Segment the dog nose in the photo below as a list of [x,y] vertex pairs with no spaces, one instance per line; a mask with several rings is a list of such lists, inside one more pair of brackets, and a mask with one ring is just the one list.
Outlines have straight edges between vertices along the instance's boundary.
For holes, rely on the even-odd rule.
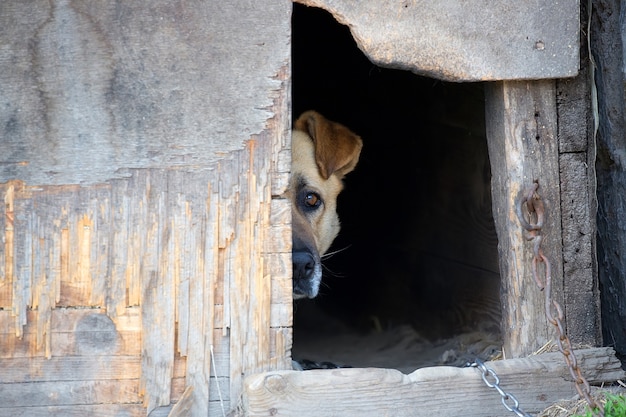
[[293,291],[294,299],[305,298],[303,297],[312,298],[317,296],[321,279],[321,269],[318,261],[312,253],[305,251],[292,251],[293,275]]
[[315,259],[310,253],[306,252],[292,252],[293,271],[293,275],[295,280],[303,279],[308,280],[313,276],[315,269]]

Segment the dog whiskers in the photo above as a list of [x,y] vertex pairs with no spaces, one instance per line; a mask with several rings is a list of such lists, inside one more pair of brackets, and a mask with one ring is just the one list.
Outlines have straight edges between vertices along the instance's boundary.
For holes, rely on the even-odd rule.
[[320,257],[322,258],[320,259],[324,260],[329,258],[333,256],[350,248],[353,245],[349,245],[343,248],[339,249],[338,249],[334,251],[326,253]]
[[338,273],[330,269],[326,266],[323,264],[322,263],[322,267],[325,273],[324,274],[325,276],[329,276],[337,278],[342,278],[346,276],[342,275],[344,274]]

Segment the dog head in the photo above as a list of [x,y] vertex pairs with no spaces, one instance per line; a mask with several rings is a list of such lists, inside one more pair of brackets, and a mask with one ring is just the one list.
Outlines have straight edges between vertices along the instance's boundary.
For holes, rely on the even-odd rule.
[[340,230],[340,224],[336,209],[336,200],[343,187],[342,178],[354,169],[358,161],[362,146],[361,138],[342,125],[328,120],[315,111],[307,111],[296,120],[292,137],[292,174],[288,190],[289,197],[292,203],[292,230],[293,294],[294,298],[314,298],[318,293],[322,275],[321,257],[328,249]]

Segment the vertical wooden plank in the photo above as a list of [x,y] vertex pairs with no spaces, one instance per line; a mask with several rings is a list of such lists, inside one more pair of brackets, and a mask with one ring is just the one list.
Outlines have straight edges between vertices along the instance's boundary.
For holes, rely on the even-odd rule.
[[92,191],[90,201],[90,212],[92,213],[94,224],[94,229],[92,234],[91,257],[92,260],[90,273],[92,278],[92,291],[90,303],[91,306],[104,306],[106,302],[108,288],[111,274],[109,261],[112,242],[111,241],[113,222],[112,223],[111,188],[110,184],[91,186]]
[[243,382],[243,375],[247,362],[245,355],[245,346],[248,342],[248,334],[251,330],[249,316],[251,307],[250,302],[250,278],[248,274],[251,254],[249,244],[249,214],[247,210],[251,203],[246,197],[249,178],[249,169],[247,152],[237,152],[232,161],[220,175],[220,180],[223,186],[222,202],[224,211],[229,211],[230,215],[229,228],[232,232],[230,243],[226,249],[225,276],[224,280],[229,282],[229,293],[225,293],[225,300],[228,299],[230,312],[228,321],[230,332],[230,392],[233,398],[238,398]]
[[539,191],[546,208],[546,220],[542,231],[543,239],[542,248],[552,264],[552,295],[559,303],[563,303],[562,293],[563,284],[559,176],[555,88],[554,81],[516,81],[494,83],[486,85],[486,128],[492,175],[493,213],[499,240],[498,244],[502,285],[502,329],[504,341],[503,349],[507,358],[523,357],[531,353],[556,336],[554,329],[548,325],[545,316],[544,297],[535,284],[531,273],[532,247],[524,238],[521,226],[516,214],[516,204],[521,195],[536,179],[539,183]]
[[271,280],[269,276],[264,274],[264,252],[266,236],[265,228],[269,221],[271,190],[269,182],[269,157],[266,153],[268,149],[269,135],[262,135],[251,140],[245,150],[238,154],[234,166],[221,176],[224,191],[231,190],[230,195],[222,194],[234,207],[230,207],[235,214],[235,227],[232,241],[227,249],[226,268],[227,278],[230,282],[230,358],[230,394],[233,399],[239,398],[244,375],[261,371],[268,368],[270,361],[270,316]]
[[269,218],[266,220],[270,226],[263,239],[266,274],[271,280],[269,313],[270,333],[270,360],[269,369],[292,369],[291,356],[293,313],[291,248],[291,222],[290,201],[282,198],[288,185],[291,168],[291,68],[286,62],[275,78],[282,82],[282,89],[278,89],[274,104],[274,117],[267,123],[271,141],[271,148],[267,155],[271,163],[270,167],[271,183],[269,191],[271,200],[268,209]]
[[144,395],[144,405],[149,413],[156,407],[169,405],[174,358],[174,331],[175,327],[174,312],[175,299],[169,265],[170,242],[171,232],[168,217],[166,197],[167,185],[167,172],[163,170],[151,170],[146,179],[147,213],[145,235],[145,247],[141,257],[140,277],[141,281],[142,340],[142,368],[141,391]]
[[22,192],[14,201],[14,270],[12,301],[12,312],[15,322],[16,336],[21,338],[23,329],[27,322],[27,307],[32,304],[32,261],[33,257],[32,250],[32,228],[34,212],[33,202],[30,198],[30,191],[25,187]]
[[11,181],[0,185],[0,196],[2,203],[0,210],[0,229],[3,235],[2,243],[3,247],[0,253],[0,308],[8,309],[12,308],[13,298],[14,264],[15,238],[15,196],[24,185],[18,181]]
[[604,343],[614,346],[619,355],[626,356],[626,261],[626,229],[624,221],[626,213],[626,92],[623,87],[626,83],[624,47],[626,42],[626,28],[624,24],[624,2],[619,0],[595,0],[591,3],[590,40],[595,68],[591,84],[596,88],[597,131],[596,142],[597,150],[596,171],[597,175],[598,231],[598,271],[602,301],[601,308]]
[[147,191],[149,187],[149,171],[145,170],[135,170],[128,183],[129,225],[129,233],[128,240],[125,245],[127,252],[127,264],[125,278],[126,278],[127,298],[128,306],[137,306],[141,305],[141,293],[142,289],[141,280],[142,273],[143,255],[146,249],[146,233],[148,226],[148,198]]
[[183,356],[187,356],[188,352],[189,317],[189,285],[190,279],[197,274],[196,268],[198,264],[193,257],[199,224],[195,224],[193,216],[194,211],[189,196],[193,196],[199,191],[194,182],[180,171],[176,170],[169,173],[168,180],[168,190],[173,190],[168,196],[168,203],[171,225],[171,265],[175,291],[175,318],[177,325],[177,352]]
[[63,215],[56,210],[59,200],[63,199],[65,193],[61,192],[57,193],[52,190],[46,189],[33,195],[35,223],[33,245],[33,269],[32,308],[35,312],[36,317],[35,321],[37,350],[44,350],[46,359],[51,357],[51,328],[52,312],[60,295],[57,291],[57,284],[60,280],[60,258],[61,246],[59,225],[61,224]]
[[194,388],[190,396],[189,415],[202,415],[209,408],[209,389],[211,361],[210,355],[213,330],[213,314],[212,297],[216,264],[214,260],[217,249],[215,227],[216,205],[217,201],[209,197],[210,189],[207,172],[196,174],[179,171],[170,172],[168,189],[184,191],[172,196],[170,217],[174,218],[173,236],[174,240],[172,266],[174,270],[174,281],[178,283],[176,297],[177,302],[176,311],[178,326],[178,350],[187,357],[185,385]]
[[130,234],[131,205],[128,193],[128,186],[129,182],[126,180],[116,180],[111,182],[111,214],[110,218],[111,222],[111,246],[110,257],[108,261],[110,274],[107,291],[106,304],[107,313],[112,320],[117,323],[117,317],[123,315],[127,306],[127,281],[126,276],[129,265],[128,256],[132,246],[129,238]]
[[62,210],[66,214],[67,218],[64,228],[64,265],[63,270],[68,272],[61,277],[61,304],[67,306],[86,306],[90,305],[92,289],[91,270],[91,250],[93,226],[93,219],[88,210],[85,210],[89,203],[88,192],[76,186],[72,191],[68,192],[60,203]]
[[270,131],[262,134],[254,141],[255,147],[251,156],[254,174],[251,180],[249,193],[252,201],[258,201],[257,212],[253,219],[252,246],[254,263],[252,267],[253,287],[252,292],[254,305],[253,320],[258,346],[256,359],[247,372],[261,372],[269,369],[271,354],[271,290],[272,284],[271,275],[265,266],[270,260],[265,251],[265,243],[269,237],[268,231],[270,222],[271,198],[271,178],[270,173],[274,133]]
[[589,62],[587,54],[587,40],[585,34],[581,39],[582,51],[580,73],[576,78],[557,80],[557,99],[560,172],[564,269],[564,288],[566,323],[567,332],[573,344],[581,346],[601,346],[602,342],[596,242],[597,230],[596,218],[597,211],[595,167],[596,158],[591,111],[591,95],[589,79]]
[[[230,362],[228,359],[225,371],[221,374],[214,365],[216,361],[216,353],[219,349],[215,340],[219,338],[228,342],[230,339],[215,331],[218,323],[216,316],[216,301],[219,290],[219,277],[223,275],[222,264],[219,260],[221,251],[218,245],[220,208],[219,201],[219,192],[209,183],[207,189],[206,210],[206,237],[202,264],[204,268],[203,281],[203,305],[202,314],[210,319],[203,321],[202,331],[204,344],[197,344],[204,347],[203,355],[198,355],[199,359],[204,358],[202,365],[204,379],[201,386],[207,388],[203,397],[209,405],[212,398],[210,394],[212,386],[218,381],[218,375],[229,375],[229,366]],[[222,286],[222,303],[224,303],[224,290]],[[225,328],[224,323],[219,323]]]
[[270,210],[271,214],[270,226],[265,244],[269,259],[269,264],[268,268],[272,278],[271,298],[272,308],[277,312],[270,317],[272,327],[291,327],[293,319],[292,288],[291,239],[291,207],[287,199],[272,199]]

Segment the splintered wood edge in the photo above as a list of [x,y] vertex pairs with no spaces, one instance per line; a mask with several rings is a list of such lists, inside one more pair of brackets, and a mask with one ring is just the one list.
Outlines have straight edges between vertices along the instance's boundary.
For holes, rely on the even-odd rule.
[[[290,415],[308,416],[319,415],[344,415],[379,416],[388,411],[397,416],[411,416],[418,410],[429,415],[455,416],[461,413],[466,416],[484,416],[485,410],[496,410],[502,406],[501,399],[495,390],[486,386],[476,368],[442,367],[421,368],[407,375],[393,369],[371,368],[347,368],[328,370],[296,371],[279,371],[251,375],[244,380],[243,407],[245,416]],[[553,403],[564,398],[571,398],[576,393],[572,378],[560,353],[554,352],[526,358],[487,362],[487,366],[494,370],[500,379],[500,384],[503,389],[515,395],[526,412],[538,412]],[[612,382],[626,376],[613,349],[608,347],[574,351],[583,375],[592,383]]]

